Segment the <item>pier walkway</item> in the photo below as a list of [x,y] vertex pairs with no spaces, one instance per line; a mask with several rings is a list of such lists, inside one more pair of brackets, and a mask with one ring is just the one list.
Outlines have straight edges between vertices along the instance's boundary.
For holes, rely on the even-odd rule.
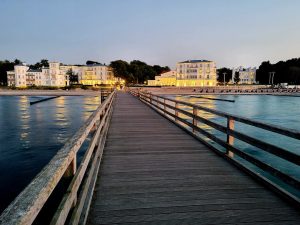
[[295,224],[300,224],[300,215],[298,211],[272,192],[225,160],[217,155],[190,135],[160,115],[130,94],[119,92],[116,98],[110,126],[104,149],[103,157],[88,218],[87,224],[227,224],[268,224],[272,225]]

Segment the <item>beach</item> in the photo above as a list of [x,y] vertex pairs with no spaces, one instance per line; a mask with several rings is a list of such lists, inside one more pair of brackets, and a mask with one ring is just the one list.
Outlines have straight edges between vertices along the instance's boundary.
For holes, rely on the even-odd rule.
[[215,95],[213,94],[220,95],[258,95],[256,94],[270,95],[291,96],[300,97],[300,89],[284,88],[279,89],[277,88],[265,88],[254,86],[235,86],[229,87],[218,86],[214,87],[148,87],[134,88],[140,91],[145,92],[150,92],[154,94],[163,95]]
[[77,89],[73,90],[16,90],[4,89],[0,89],[0,96],[99,96],[100,94],[100,90],[98,91]]

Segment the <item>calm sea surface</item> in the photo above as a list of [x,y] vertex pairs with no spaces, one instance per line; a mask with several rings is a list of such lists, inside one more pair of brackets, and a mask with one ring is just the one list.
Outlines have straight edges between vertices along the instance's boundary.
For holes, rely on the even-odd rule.
[[0,212],[2,212],[6,207],[50,160],[64,144],[79,128],[83,123],[99,105],[101,101],[99,97],[87,96],[69,97],[61,97],[30,106],[29,102],[37,100],[46,97],[4,96],[0,96]]

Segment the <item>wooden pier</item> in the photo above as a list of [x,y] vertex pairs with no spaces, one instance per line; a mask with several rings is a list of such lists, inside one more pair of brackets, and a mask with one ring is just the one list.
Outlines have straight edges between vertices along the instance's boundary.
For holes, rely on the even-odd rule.
[[116,102],[104,152],[104,156],[100,171],[88,220],[88,224],[297,224],[300,220],[300,214],[272,192],[259,184],[250,177],[217,155],[191,136],[129,94],[119,93]]
[[[128,224],[134,225],[159,224],[253,224],[273,225],[298,224],[300,220],[299,199],[257,173],[246,168],[233,159],[236,155],[269,173],[299,191],[299,181],[274,167],[258,160],[236,148],[234,144],[234,138],[246,141],[268,153],[273,154],[298,166],[300,162],[298,155],[248,136],[234,130],[234,120],[294,138],[299,139],[300,132],[269,125],[190,104],[147,93],[132,92],[132,94],[123,92],[113,92],[88,120],[86,124],[66,144],[41,172],[3,213],[0,217],[0,224],[36,224],[52,194],[65,176],[71,179],[49,222],[53,224]],[[198,114],[201,109],[228,118],[227,128],[203,118]],[[198,126],[200,122],[226,133],[227,141],[223,141],[217,137],[207,133]],[[79,167],[76,168],[76,153],[90,133],[92,138]],[[228,149],[224,152],[218,152],[212,145],[198,137],[200,133]],[[192,107],[192,113],[179,108],[179,104]],[[182,114],[192,117],[192,123],[182,118]]]

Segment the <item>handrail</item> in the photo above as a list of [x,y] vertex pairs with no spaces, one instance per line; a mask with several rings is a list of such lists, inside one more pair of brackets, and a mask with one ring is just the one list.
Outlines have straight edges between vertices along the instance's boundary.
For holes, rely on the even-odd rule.
[[[150,106],[164,116],[194,136],[202,142],[214,150],[219,154],[228,159],[241,168],[248,172],[285,197],[299,207],[300,207],[300,201],[299,196],[283,188],[268,178],[247,167],[240,162],[234,159],[234,154],[254,165],[260,169],[268,173],[277,179],[283,182],[296,190],[300,190],[300,180],[284,172],[267,162],[263,161],[256,157],[234,146],[234,140],[235,138],[259,149],[282,159],[297,166],[300,166],[300,155],[296,153],[255,138],[234,129],[234,123],[235,121],[285,136],[298,140],[300,140],[300,131],[286,128],[280,126],[276,126],[258,121],[208,108],[190,103],[173,99],[147,92],[143,92],[130,89],[130,93],[138,98],[142,101]],[[198,113],[199,110],[223,117],[227,119],[227,127],[200,116]],[[198,126],[198,121],[227,135],[227,139],[225,141],[213,134]],[[226,152],[222,152],[197,134],[200,134],[211,140],[226,149]],[[192,122],[184,118],[180,117],[180,113],[190,118]],[[180,106],[186,106],[193,110],[192,112],[188,111]]]
[[[87,192],[93,189],[95,182],[95,178],[98,172],[100,162],[111,115],[112,113],[112,106],[116,92],[114,90],[88,119],[85,123],[76,133],[73,137],[69,139],[66,143],[57,153],[52,159],[32,181],[3,212],[0,217],[0,224],[6,225],[19,224],[32,224],[56,187],[63,177],[71,177],[72,179],[68,189],[63,199],[52,220],[51,224],[64,224],[71,209],[74,209],[71,221],[72,224],[85,223],[88,209],[92,194]],[[94,130],[93,137],[77,171],[76,169],[76,156],[78,151],[86,139]],[[79,193],[79,187],[82,183],[82,187]],[[84,219],[80,216],[84,213]],[[77,215],[73,214],[77,211]],[[83,209],[84,205],[85,211]]]

